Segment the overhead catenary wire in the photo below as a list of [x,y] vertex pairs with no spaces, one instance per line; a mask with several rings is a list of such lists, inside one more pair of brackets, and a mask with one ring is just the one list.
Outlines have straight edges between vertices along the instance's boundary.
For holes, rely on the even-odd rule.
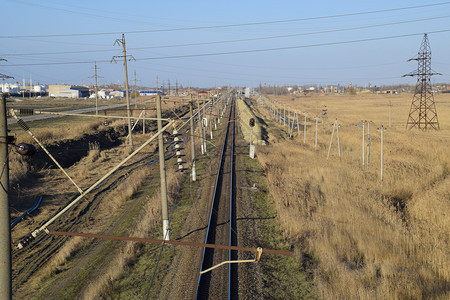
[[[408,34],[379,37],[332,42],[313,44],[290,46],[281,47],[267,48],[244,50],[230,51],[206,53],[192,54],[179,55],[139,58],[134,59],[137,61],[156,60],[188,58],[197,57],[218,56],[225,55],[242,54],[264,52],[287,50],[317,47],[337,45],[351,44],[355,43],[375,41],[391,39],[411,37],[414,36],[423,35],[423,33],[412,33]],[[102,63],[111,62],[108,60],[98,60],[94,61],[79,61],[38,63],[12,64],[7,64],[1,66],[3,67],[32,66],[64,65],[77,64],[85,64]],[[427,34],[433,34],[450,32],[450,29],[442,29],[444,30],[431,31]]]
[[156,138],[171,126],[173,125],[174,121],[170,121],[168,124],[163,127],[160,131],[156,133],[145,142],[132,153],[129,155],[107,173],[103,177],[98,180],[80,195],[40,227],[35,230],[16,246],[18,249],[22,249],[26,244],[28,240],[31,240],[37,237],[37,235],[43,231],[48,232],[47,227],[51,224],[63,214],[79,201],[86,195],[93,190],[104,181],[112,174],[122,166],[139,152]]
[[[442,16],[433,17],[409,20],[394,22],[361,26],[328,30],[307,32],[290,34],[269,36],[262,37],[238,39],[217,41],[178,44],[150,46],[146,47],[140,47],[128,48],[128,50],[142,50],[149,49],[172,48],[209,45],[228,43],[232,43],[256,41],[263,40],[285,38],[320,34],[333,33],[347,31],[366,29],[380,27],[403,24],[439,19],[448,18],[450,17],[450,15],[446,15]],[[94,49],[92,50],[64,51],[56,52],[45,52],[23,53],[1,53],[2,56],[11,56],[15,57],[24,56],[52,55],[73,54],[108,52],[117,51],[114,49]]]
[[412,6],[369,11],[340,14],[323,16],[319,16],[302,18],[256,22],[220,25],[215,25],[191,27],[172,28],[162,29],[145,30],[113,32],[82,33],[60,34],[23,35],[6,35],[0,36],[0,39],[2,39],[44,37],[62,37],[85,36],[112,35],[123,34],[121,33],[130,34],[161,32],[180,31],[195,30],[212,29],[227,28],[262,25],[277,24],[299,22],[315,20],[319,20],[337,18],[375,14],[398,11],[423,8],[428,7],[441,6],[450,4],[450,1],[446,2],[443,2]]

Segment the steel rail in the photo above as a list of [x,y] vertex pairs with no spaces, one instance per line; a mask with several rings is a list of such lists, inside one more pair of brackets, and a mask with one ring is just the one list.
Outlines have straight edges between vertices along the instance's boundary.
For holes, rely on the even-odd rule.
[[36,238],[40,232],[45,231],[43,232],[49,233],[47,227],[84,197],[86,195],[93,190],[110,176],[145,147],[166,130],[175,122],[171,121],[151,137],[132,153],[124,159],[118,164],[114,167],[101,178],[85,191],[82,193],[74,200],[66,206],[54,216],[39,228],[35,230],[18,243],[16,247],[20,250],[30,241]]
[[[231,116],[232,109],[230,107],[230,112],[227,127],[225,134],[223,145],[220,157],[219,164],[215,184],[213,196],[211,203],[211,207],[206,235],[205,240],[205,244],[208,244],[211,226],[211,222],[214,212],[214,207],[217,196],[217,192],[219,180],[222,172],[225,155],[228,136],[229,132]],[[198,299],[202,275],[201,273],[198,279],[195,299]],[[203,270],[206,253],[206,248],[204,248],[203,251],[201,262],[200,272],[204,271]]]
[[[45,111],[47,112],[41,112],[40,114],[58,115],[67,116],[86,117],[97,118],[118,119],[133,119],[137,120],[141,119],[148,120],[158,120],[158,118],[148,117],[132,117],[134,116],[128,117],[124,116],[104,115],[84,114],[71,113],[59,112],[49,112]],[[172,119],[168,118],[163,118],[161,120],[165,121],[169,121]]]
[[[235,165],[234,155],[235,151],[234,149],[235,145],[235,123],[236,117],[235,106],[232,105],[233,113],[232,112],[233,118],[232,122],[231,143],[231,158],[230,181],[230,216],[229,239],[229,246],[236,246],[237,242],[236,229],[236,207],[234,191],[234,187],[235,183],[234,179]],[[237,264],[229,264],[228,285],[228,299],[236,298],[237,293],[237,289],[235,289],[234,284],[233,277],[236,281],[237,268]],[[229,249],[229,261],[233,261],[237,260],[237,256],[235,250]]]

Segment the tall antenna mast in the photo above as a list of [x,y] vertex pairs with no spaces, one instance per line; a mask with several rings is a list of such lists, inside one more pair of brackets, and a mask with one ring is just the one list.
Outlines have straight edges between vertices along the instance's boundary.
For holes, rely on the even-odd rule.
[[403,76],[401,77],[412,76],[417,76],[417,81],[415,91],[410,110],[406,126],[406,128],[411,129],[417,126],[420,129],[425,129],[432,128],[439,131],[439,124],[432,88],[430,77],[434,75],[443,75],[435,72],[431,69],[431,50],[427,34],[425,34],[417,57],[407,61],[417,60],[418,66],[417,70]]

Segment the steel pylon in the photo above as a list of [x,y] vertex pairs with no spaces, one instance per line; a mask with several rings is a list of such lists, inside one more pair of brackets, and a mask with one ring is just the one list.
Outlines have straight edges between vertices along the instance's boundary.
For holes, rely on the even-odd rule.
[[415,89],[415,93],[412,102],[406,126],[407,129],[411,129],[415,127],[422,129],[432,128],[438,131],[439,127],[438,118],[432,88],[430,77],[434,75],[443,75],[435,72],[431,69],[431,50],[427,34],[424,35],[417,57],[407,61],[417,60],[418,66],[417,70],[403,76],[401,77],[412,76],[417,76],[417,81]]

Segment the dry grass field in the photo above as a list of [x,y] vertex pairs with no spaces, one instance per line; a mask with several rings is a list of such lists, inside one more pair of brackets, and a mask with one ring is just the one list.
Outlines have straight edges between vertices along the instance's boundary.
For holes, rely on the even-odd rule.
[[[381,299],[420,299],[425,298],[448,299],[450,295],[450,265],[449,261],[450,217],[450,156],[448,152],[450,144],[450,95],[435,95],[441,131],[406,130],[405,126],[412,98],[412,94],[392,95],[370,95],[349,96],[269,97],[299,111],[308,111],[306,143],[303,143],[303,116],[300,123],[300,136],[288,139],[287,128],[274,121],[268,110],[262,106],[269,103],[262,98],[252,102],[252,107],[267,124],[269,146],[257,146],[257,158],[264,168],[275,205],[283,227],[286,240],[295,245],[298,250],[299,259],[308,260],[314,267],[314,278],[319,296],[326,299],[376,298]],[[320,122],[318,133],[318,151],[314,146],[315,123],[314,116],[319,115],[326,106],[331,124],[337,117],[340,125],[339,134],[342,156],[339,160],[335,133],[329,161],[326,159],[331,135],[329,126],[325,134]],[[361,155],[361,120],[371,121],[370,164],[363,169]],[[392,103],[392,127],[384,131],[384,185],[380,181],[380,133],[376,129],[382,125],[389,127],[389,102]]]

